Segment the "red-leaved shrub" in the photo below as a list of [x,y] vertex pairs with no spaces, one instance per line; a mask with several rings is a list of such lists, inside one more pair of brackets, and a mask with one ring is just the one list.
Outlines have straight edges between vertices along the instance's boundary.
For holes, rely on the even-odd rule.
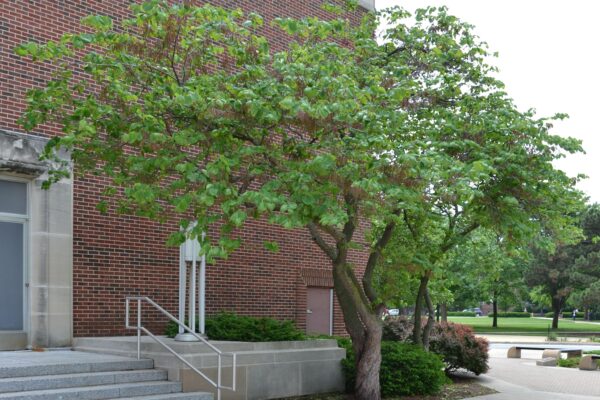
[[404,315],[398,316],[388,317],[384,320],[383,327],[383,340],[396,341],[405,342],[409,340],[412,334],[414,323]]
[[[488,370],[488,343],[485,339],[475,337],[473,329],[465,325],[450,323],[436,323],[430,335],[430,345],[429,350],[441,356],[446,366],[446,372],[451,372],[461,368],[472,372],[477,375],[484,373]],[[388,318],[384,321],[383,328],[383,339],[405,342],[410,342],[414,324],[404,316]],[[422,322],[425,324],[426,320]]]
[[447,372],[454,371],[461,368],[472,372],[477,375],[484,373],[488,370],[488,343],[485,339],[475,337],[473,329],[465,325],[450,323],[442,323],[435,325],[431,333],[430,340],[430,351],[434,352],[442,356],[445,363]]

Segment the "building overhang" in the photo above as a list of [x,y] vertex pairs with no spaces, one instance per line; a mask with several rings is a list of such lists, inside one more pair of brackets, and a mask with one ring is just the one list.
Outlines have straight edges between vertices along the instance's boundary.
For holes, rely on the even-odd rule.
[[359,0],[359,5],[369,11],[375,11],[375,0]]

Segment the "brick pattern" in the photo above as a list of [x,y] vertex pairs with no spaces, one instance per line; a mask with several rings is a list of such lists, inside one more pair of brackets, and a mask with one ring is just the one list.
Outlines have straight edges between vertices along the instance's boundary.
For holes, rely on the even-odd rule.
[[[124,297],[128,295],[147,295],[172,312],[177,311],[178,263],[178,250],[164,246],[168,233],[178,228],[175,222],[161,224],[140,218],[113,214],[101,215],[94,207],[106,182],[102,177],[76,178],[74,185],[74,240],[73,277],[74,337],[124,335]],[[306,317],[306,283],[301,277],[300,270],[330,271],[329,263],[304,229],[286,230],[260,221],[250,221],[240,234],[244,240],[243,247],[227,259],[207,268],[207,312],[234,311],[244,315],[265,316],[295,320],[299,327],[304,328]],[[72,0],[0,0],[0,129],[23,131],[16,121],[25,108],[24,100],[27,89],[41,86],[51,77],[52,66],[48,64],[34,64],[15,55],[12,49],[21,42],[57,40],[63,33],[79,31],[79,19],[90,14],[104,14],[119,20],[127,16],[130,1]],[[211,2],[230,8],[235,7],[257,12],[265,18],[265,32],[275,50],[286,45],[286,37],[269,25],[274,17],[317,15],[327,19],[327,15],[321,8],[322,0],[219,0]],[[42,126],[34,134],[46,137],[60,134],[60,126]],[[334,334],[344,334],[343,319],[336,300]],[[280,246],[279,253],[272,253],[262,248],[265,240],[276,240]],[[352,261],[364,265],[367,255],[356,250],[352,255]],[[163,319],[156,315],[150,318],[156,330],[162,329]],[[362,16],[362,10],[349,15],[355,22]]]

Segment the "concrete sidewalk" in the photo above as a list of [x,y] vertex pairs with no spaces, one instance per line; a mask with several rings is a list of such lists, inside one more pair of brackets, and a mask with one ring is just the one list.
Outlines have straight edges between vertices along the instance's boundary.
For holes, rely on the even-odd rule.
[[[536,365],[536,360],[541,358],[541,351],[523,351],[521,359],[508,359],[506,353],[508,348],[516,342],[505,342],[503,343],[491,343],[489,353],[489,361],[490,369],[488,373],[478,378],[479,383],[494,389],[501,393],[477,397],[480,400],[586,400],[597,399],[600,394],[600,371],[583,371],[576,369],[553,367],[542,367]],[[592,349],[599,348],[591,343],[580,344],[572,343],[548,343],[548,347],[562,347]],[[528,343],[540,343],[534,341]]]
[[479,383],[498,391],[499,393],[489,395],[479,396],[473,399],[482,400],[591,400],[593,399],[598,400],[598,397],[593,395],[578,395],[563,393],[551,392],[540,390],[535,390],[519,385],[514,384],[498,379],[496,379],[486,375],[486,376],[481,377]]

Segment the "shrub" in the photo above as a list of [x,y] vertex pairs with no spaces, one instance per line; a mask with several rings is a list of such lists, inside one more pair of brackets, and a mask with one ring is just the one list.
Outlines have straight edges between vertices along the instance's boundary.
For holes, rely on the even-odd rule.
[[581,357],[574,357],[572,358],[562,359],[558,359],[557,362],[557,366],[561,367],[570,368],[576,368],[578,367],[581,360]]
[[[441,356],[446,365],[446,371],[449,372],[462,368],[470,371],[478,375],[488,370],[488,342],[484,339],[475,337],[473,329],[465,325],[450,323],[435,324],[430,335],[430,350],[435,353]],[[403,342],[408,342],[411,338],[413,327],[413,323],[404,317],[401,317],[384,321],[383,332],[383,336],[384,340],[393,340]]]
[[[277,341],[302,340],[306,338],[303,333],[297,329],[291,321],[279,321],[272,318],[268,318],[264,317],[260,318],[241,316],[231,313],[221,313],[206,318],[205,328],[207,337],[212,340],[242,341],[249,342],[264,342]],[[173,338],[177,333],[178,329],[176,323],[169,323],[166,329],[166,335]]]
[[[559,315],[563,318],[568,319],[572,318],[572,312],[563,312],[563,313]],[[577,313],[576,314],[576,318],[582,319],[586,317],[585,316],[584,312],[579,312]],[[544,317],[549,318],[553,318],[554,314],[553,312],[548,312],[544,314]]]
[[399,317],[386,318],[383,323],[383,340],[398,341],[405,342],[411,337],[413,329],[413,325],[412,321],[405,316],[397,316]]
[[[562,314],[562,318],[566,318],[564,319],[570,318],[568,319],[572,318],[572,311],[570,312],[563,312]],[[576,314],[576,318],[580,319],[584,319],[585,317],[585,316],[584,312],[577,312]]]
[[485,339],[475,337],[472,328],[465,325],[449,323],[435,324],[431,333],[430,340],[430,350],[442,356],[443,360],[446,365],[446,372],[450,372],[462,368],[472,372],[477,375],[484,373],[488,370],[488,343]]
[[[383,397],[395,396],[428,395],[438,393],[448,380],[444,373],[444,364],[438,355],[425,351],[420,347],[412,344],[393,341],[382,341],[382,362],[380,372],[381,393]],[[342,343],[338,340],[341,346],[345,348],[347,353],[346,359],[341,362],[346,380],[346,388],[349,392],[353,391],[355,382],[355,362],[352,346],[349,340]]]
[[451,316],[468,317],[475,317],[477,316],[475,312],[465,312],[453,311],[449,311],[448,313],[447,311],[447,316]]
[[[530,318],[531,314],[527,312],[498,312],[496,317],[503,318]],[[488,317],[493,317],[493,313],[489,313],[491,314],[488,314]]]

